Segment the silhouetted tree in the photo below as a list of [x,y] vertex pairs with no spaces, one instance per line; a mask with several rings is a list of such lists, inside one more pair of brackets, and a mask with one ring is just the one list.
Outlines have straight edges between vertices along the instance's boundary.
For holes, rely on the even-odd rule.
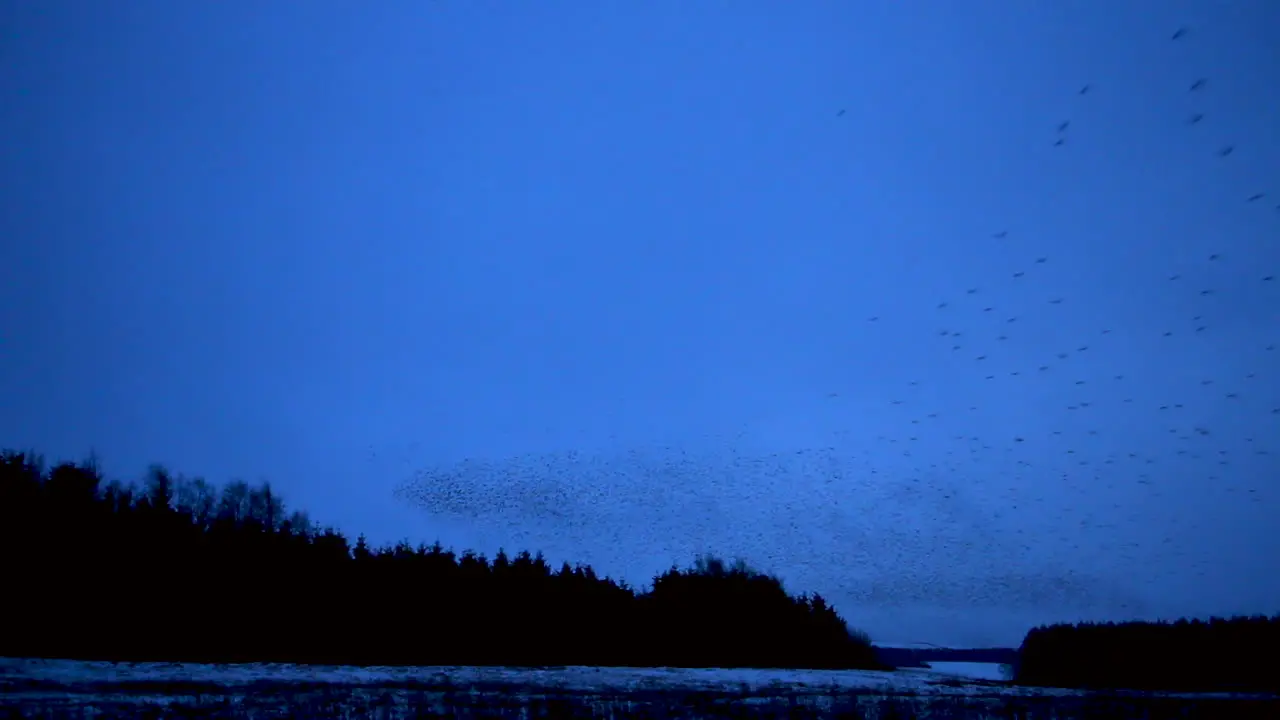
[[692,567],[660,574],[647,592],[598,574],[589,565],[564,563],[554,573],[541,553],[498,551],[492,560],[469,549],[459,555],[437,543],[414,547],[407,541],[375,549],[362,534],[353,543],[335,529],[315,526],[303,511],[290,511],[269,485],[233,481],[219,488],[200,478],[189,479],[152,465],[140,487],[103,479],[95,459],[46,467],[35,453],[0,453],[0,576],[5,579],[0,655],[97,659],[227,662],[260,661],[372,664],[456,664],[879,667],[866,636],[852,631],[822,596],[789,596],[778,579],[712,556],[698,557]]
[[1022,684],[1077,688],[1188,691],[1280,691],[1280,671],[1269,656],[1280,639],[1280,614],[1271,617],[1261,616],[1146,622],[1058,624],[1031,629],[1022,643],[1014,669],[1015,681]]

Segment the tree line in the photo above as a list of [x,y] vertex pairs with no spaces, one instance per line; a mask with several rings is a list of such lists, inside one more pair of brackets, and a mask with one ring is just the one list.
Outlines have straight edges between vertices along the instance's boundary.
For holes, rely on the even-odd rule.
[[819,594],[790,595],[777,577],[709,556],[684,569],[671,567],[643,590],[598,574],[587,564],[550,566],[541,554],[493,555],[404,543],[374,548],[361,535],[353,542],[339,530],[313,524],[304,512],[290,511],[268,483],[253,486],[240,480],[219,486],[152,466],[142,485],[105,480],[93,459],[48,466],[35,454],[8,451],[0,455],[0,577],[4,578],[0,656],[73,658],[122,661],[271,662],[372,665],[571,665],[823,668],[882,668],[866,635],[853,629]]
[[1037,627],[1028,632],[1019,649],[1013,680],[1020,684],[1075,688],[1200,692],[1214,691],[1280,692],[1280,667],[1273,655],[1280,642],[1280,614],[1273,616],[1253,616],[1149,622],[1055,624]]

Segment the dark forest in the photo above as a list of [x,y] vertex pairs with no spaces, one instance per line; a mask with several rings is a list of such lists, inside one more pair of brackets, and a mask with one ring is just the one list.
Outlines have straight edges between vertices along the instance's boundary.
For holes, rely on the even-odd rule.
[[[362,534],[352,541],[337,529],[315,525],[302,511],[289,510],[267,483],[255,486],[239,481],[219,486],[153,466],[141,484],[106,481],[93,460],[47,467],[38,455],[8,451],[0,455],[0,577],[4,578],[0,656],[132,661],[265,662],[367,665],[631,666],[880,669],[948,658],[963,650],[892,651],[876,648],[819,594],[790,595],[777,577],[708,555],[686,568],[671,568],[640,589],[599,574],[585,564],[551,567],[540,553],[457,553],[438,544],[370,547]],[[1280,615],[1200,621],[1059,624],[1033,628],[1012,659],[1017,684],[1076,688],[1199,691],[1280,691],[1280,671],[1265,659],[1280,640]]]
[[362,535],[353,542],[336,529],[316,527],[303,512],[289,512],[270,486],[233,482],[220,487],[153,467],[142,486],[105,481],[93,460],[45,468],[42,459],[29,453],[6,452],[0,460],[0,562],[6,586],[0,656],[138,661],[275,662],[372,665],[571,665],[830,668],[880,668],[867,636],[853,630],[819,594],[790,596],[777,578],[713,557],[700,558],[691,568],[667,570],[644,592],[599,574],[587,565],[550,567],[540,554],[456,554],[438,544],[371,548]]
[[1031,629],[1022,643],[1015,666],[1015,679],[1019,684],[1076,688],[1195,692],[1207,691],[1280,692],[1280,664],[1275,661],[1273,648],[1280,642],[1280,614],[1270,617],[1263,616],[1148,622],[1058,624]]

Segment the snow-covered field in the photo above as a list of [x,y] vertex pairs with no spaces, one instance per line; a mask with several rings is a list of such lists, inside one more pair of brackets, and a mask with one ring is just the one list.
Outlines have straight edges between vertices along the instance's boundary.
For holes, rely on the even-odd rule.
[[0,659],[0,717],[63,718],[149,718],[153,717],[220,718],[332,717],[393,719],[426,717],[501,718],[712,718],[716,717],[803,718],[1028,718],[1156,717],[1155,708],[1192,709],[1222,718],[1280,718],[1280,698],[1257,696],[1158,696],[1127,693],[1103,695],[1065,690],[1014,687],[1003,683],[978,681],[926,669],[895,672],[691,669],[420,667],[351,667],[268,664],[219,665]]

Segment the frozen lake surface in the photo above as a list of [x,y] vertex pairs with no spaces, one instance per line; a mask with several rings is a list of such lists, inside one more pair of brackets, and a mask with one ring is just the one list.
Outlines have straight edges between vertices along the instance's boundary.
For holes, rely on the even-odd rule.
[[969,662],[954,662],[932,661],[927,663],[929,669],[937,673],[951,676],[991,681],[1002,681],[1006,679],[999,663]]

